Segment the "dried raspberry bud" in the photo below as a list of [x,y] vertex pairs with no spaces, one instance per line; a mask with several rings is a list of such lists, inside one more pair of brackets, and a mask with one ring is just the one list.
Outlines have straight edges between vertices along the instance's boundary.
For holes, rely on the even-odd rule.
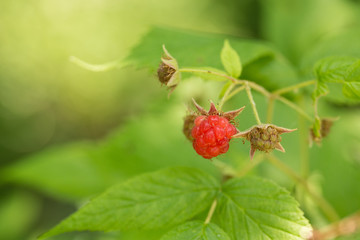
[[285,152],[285,151],[281,144],[280,145],[281,139],[281,134],[283,133],[295,131],[297,129],[288,129],[280,127],[270,124],[264,124],[262,125],[257,125],[248,130],[244,132],[240,132],[234,135],[233,138],[244,138],[249,141],[251,145],[250,154],[250,158],[253,159],[254,154],[256,150],[267,152],[271,152],[274,148],[280,151]]
[[157,71],[158,77],[160,82],[168,87],[171,91],[172,92],[180,81],[180,73],[178,70],[178,64],[175,58],[172,57],[166,49],[164,45],[163,46],[164,54],[162,58],[161,57],[161,62]]
[[338,118],[322,118],[324,119],[316,118],[313,126],[310,130],[310,134],[311,140],[310,138],[310,143],[311,145],[313,140],[315,142],[318,144],[320,144],[323,138],[327,137],[330,132],[332,126],[334,122],[338,120]]
[[236,116],[245,108],[243,107],[234,111],[223,113],[219,112],[216,108],[214,104],[211,102],[210,110],[207,112],[193,100],[194,104],[199,112],[198,116],[194,119],[194,126],[192,129],[191,135],[193,139],[193,146],[196,152],[203,157],[207,159],[210,159],[219,155],[223,154],[227,152],[229,148],[229,142],[234,134],[238,132],[235,126],[231,123]]

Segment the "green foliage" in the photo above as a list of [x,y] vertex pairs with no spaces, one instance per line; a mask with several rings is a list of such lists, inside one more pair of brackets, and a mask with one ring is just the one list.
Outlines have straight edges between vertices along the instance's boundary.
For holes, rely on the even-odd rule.
[[294,239],[298,240],[303,238],[312,231],[309,223],[303,216],[302,211],[298,208],[298,204],[290,195],[286,190],[269,181],[257,178],[245,178],[243,179],[233,179],[225,183],[222,188],[222,192],[217,209],[215,213],[215,222],[228,233],[231,239],[282,239],[287,240]]
[[151,229],[175,225],[193,217],[207,208],[215,197],[220,187],[214,178],[199,170],[187,168],[172,168],[136,177],[119,185],[113,187],[87,204],[77,212],[41,237],[44,238],[65,232],[90,230],[95,231],[106,231],[140,229]]
[[[47,150],[36,155],[27,158],[5,169],[2,169],[2,176],[3,180],[23,184],[34,187],[57,197],[69,199],[76,199],[83,198],[102,191],[105,187],[109,185],[107,181],[106,174],[112,175],[105,165],[101,166],[101,158],[94,156],[94,144],[84,142]],[[120,174],[117,179],[121,179]]]
[[33,219],[37,217],[40,205],[36,197],[29,193],[24,191],[13,191],[9,194],[3,195],[0,198],[0,231],[2,239],[13,240],[23,239],[25,234],[31,227],[33,223]]
[[225,183],[221,188],[218,182],[211,176],[199,170],[181,167],[162,170],[136,177],[113,187],[87,204],[78,211],[45,234],[40,237],[44,238],[66,232],[87,230],[94,231],[105,231],[141,229],[152,229],[170,227],[192,218],[209,207],[216,196],[220,194],[218,207],[215,213],[215,220],[221,228],[214,225],[199,224],[199,222],[189,222],[173,230],[163,237],[166,239],[207,239],[226,239],[226,233],[234,239],[242,239],[246,237],[255,239],[266,236],[279,239],[299,239],[307,234],[311,229],[297,203],[288,192],[272,182],[258,178],[234,179]]
[[[240,74],[243,68],[242,78],[251,79],[262,84],[269,89],[274,89],[285,84],[295,83],[297,80],[297,75],[295,70],[281,54],[269,46],[268,42],[230,37],[225,35],[220,35],[200,33],[155,27],[153,27],[141,40],[139,44],[133,48],[128,57],[123,61],[138,68],[146,68],[153,72],[158,67],[161,50],[161,46],[163,43],[175,59],[177,59],[180,68],[187,67],[198,67],[203,68],[205,66],[217,69],[222,69],[223,65],[220,58],[218,56],[224,46],[224,38],[228,38],[231,43],[231,47],[234,51],[226,51],[227,53],[236,51],[241,57],[241,65],[230,60],[231,66],[236,65],[236,74]],[[203,77],[209,74],[202,74]],[[186,46],[186,51],[182,50]],[[209,79],[209,77],[204,78]]]
[[[192,66],[197,67],[209,66],[221,69],[222,65],[218,56],[221,51],[224,41],[224,35],[205,34],[155,27],[153,27],[141,40],[139,44],[133,48],[129,55],[125,60],[126,62],[140,68],[144,68],[145,67],[153,71],[158,67],[162,44],[164,44],[173,57],[177,59],[180,67]],[[262,43],[260,42],[242,39],[233,38],[229,38],[232,43],[232,47],[241,54],[243,66],[249,64],[253,61],[262,57],[274,55],[274,51]],[[182,50],[186,46],[186,51]]]
[[360,80],[360,59],[352,57],[329,57],[319,61],[316,65],[314,69],[316,77],[318,82],[314,93],[312,98],[318,98],[319,96],[326,95],[329,91],[326,85],[328,83],[339,83],[343,84],[343,93],[345,97],[359,99],[360,93],[360,86],[359,88]]
[[220,228],[215,224],[211,223],[207,224],[202,223],[204,222],[196,221],[192,221],[179,226],[176,228],[172,230],[162,237],[161,240],[230,240],[230,237]]
[[231,76],[237,78],[241,75],[242,69],[242,67],[239,55],[237,53],[230,45],[228,40],[225,40],[224,45],[221,51],[221,61],[225,69],[230,75]]

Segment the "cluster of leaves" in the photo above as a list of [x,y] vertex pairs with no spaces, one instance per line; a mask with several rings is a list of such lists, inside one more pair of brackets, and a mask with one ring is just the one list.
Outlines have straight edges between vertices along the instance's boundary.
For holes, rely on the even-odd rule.
[[[287,191],[272,182],[258,178],[252,178],[234,179],[221,185],[217,180],[205,172],[195,169],[178,167],[166,169],[136,177],[113,187],[91,201],[74,214],[41,237],[45,238],[57,234],[72,231],[82,231],[86,230],[99,231],[130,230],[147,230],[159,228],[167,228],[179,225],[161,238],[164,239],[260,239],[265,237],[283,239],[300,239],[307,236],[311,230],[308,222],[302,215],[302,211],[298,208],[298,204]],[[219,202],[214,214],[215,223],[204,223],[199,215],[210,206],[214,200]]]

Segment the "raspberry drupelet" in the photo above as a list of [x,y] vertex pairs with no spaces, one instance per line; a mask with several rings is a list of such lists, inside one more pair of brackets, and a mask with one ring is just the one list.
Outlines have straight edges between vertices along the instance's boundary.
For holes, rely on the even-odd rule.
[[244,109],[242,108],[234,111],[223,113],[219,113],[215,107],[215,106],[211,101],[211,106],[209,111],[207,112],[194,101],[195,106],[200,111],[200,116],[197,116],[194,121],[194,126],[191,131],[191,135],[193,139],[193,146],[196,152],[203,157],[207,159],[210,159],[219,155],[227,152],[229,148],[229,142],[233,136],[238,132],[235,126],[230,122]]

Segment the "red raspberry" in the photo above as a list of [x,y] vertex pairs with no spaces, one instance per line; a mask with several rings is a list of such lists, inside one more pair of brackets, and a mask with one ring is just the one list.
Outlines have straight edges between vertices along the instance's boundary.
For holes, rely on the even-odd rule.
[[219,155],[227,152],[229,147],[229,142],[233,135],[237,133],[235,126],[233,125],[224,117],[216,115],[211,115],[209,116],[201,116],[197,117],[194,121],[194,126],[191,133],[193,138],[194,138],[193,145],[194,148],[197,153],[207,159],[210,159]]

